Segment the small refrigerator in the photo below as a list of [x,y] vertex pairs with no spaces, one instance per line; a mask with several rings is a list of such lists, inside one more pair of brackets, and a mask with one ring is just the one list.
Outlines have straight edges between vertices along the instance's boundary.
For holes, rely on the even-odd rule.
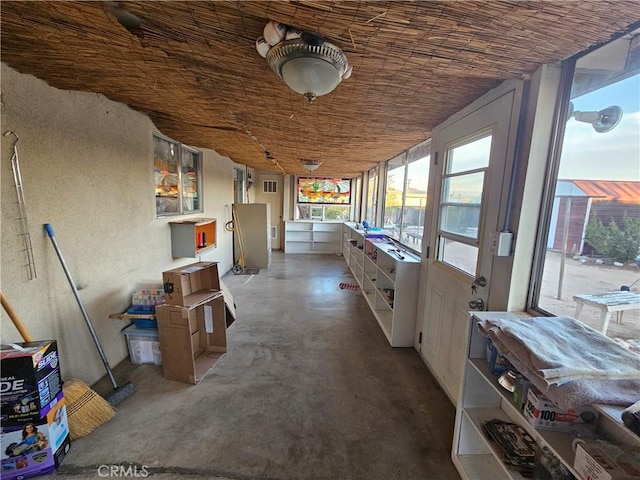
[[[236,211],[236,220],[242,237],[244,252],[246,260],[246,268],[269,268],[271,261],[271,235],[270,212],[270,204],[266,203],[255,203],[251,204],[234,204]],[[234,260],[237,264],[240,256],[240,249],[237,232],[234,233]]]

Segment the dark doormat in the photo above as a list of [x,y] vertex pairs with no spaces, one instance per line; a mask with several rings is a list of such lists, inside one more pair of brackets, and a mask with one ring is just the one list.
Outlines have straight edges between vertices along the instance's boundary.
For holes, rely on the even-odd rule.
[[260,269],[258,268],[245,268],[243,274],[244,275],[254,275],[259,273]]

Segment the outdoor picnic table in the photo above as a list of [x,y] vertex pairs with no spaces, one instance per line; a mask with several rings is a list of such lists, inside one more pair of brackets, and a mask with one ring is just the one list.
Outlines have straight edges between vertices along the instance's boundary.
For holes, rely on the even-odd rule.
[[595,294],[577,294],[572,297],[576,302],[575,318],[578,319],[585,304],[597,308],[601,311],[601,319],[602,321],[601,332],[606,335],[612,312],[617,312],[617,323],[622,323],[622,318],[624,311],[640,308],[640,294],[633,293],[628,291],[615,291],[607,293],[594,295]]

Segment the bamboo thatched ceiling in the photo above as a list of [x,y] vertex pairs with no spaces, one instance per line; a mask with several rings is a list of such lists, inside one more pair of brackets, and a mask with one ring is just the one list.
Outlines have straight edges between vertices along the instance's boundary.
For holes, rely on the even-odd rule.
[[[433,127],[502,81],[533,72],[540,64],[558,61],[610,39],[640,19],[637,0],[556,1],[301,1],[35,2],[1,1],[1,60],[22,73],[31,74],[60,89],[97,92],[149,115],[162,133],[189,145],[214,149],[236,161],[259,169],[291,173],[304,173],[298,161],[303,157],[324,162],[316,174],[353,176],[429,137]],[[352,77],[342,82],[335,91],[310,103],[284,85],[253,46],[269,19],[320,34],[344,50],[353,69]],[[127,29],[119,21],[133,13],[143,23]],[[270,151],[275,161],[267,161],[265,150]]]

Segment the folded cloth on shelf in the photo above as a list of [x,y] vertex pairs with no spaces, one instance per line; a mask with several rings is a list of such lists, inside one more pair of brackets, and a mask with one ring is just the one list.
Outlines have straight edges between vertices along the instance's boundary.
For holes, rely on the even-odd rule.
[[484,335],[490,338],[498,350],[526,377],[539,389],[560,406],[566,408],[592,403],[603,403],[621,405],[628,405],[637,401],[640,395],[640,356],[571,317],[508,318],[485,319],[478,322],[478,328]]

